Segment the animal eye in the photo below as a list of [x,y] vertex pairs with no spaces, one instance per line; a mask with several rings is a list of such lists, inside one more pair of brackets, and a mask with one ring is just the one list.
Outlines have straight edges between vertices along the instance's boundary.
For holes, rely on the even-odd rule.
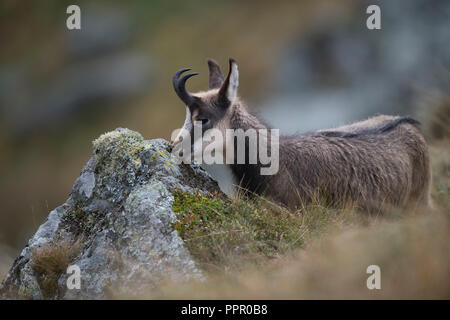
[[201,121],[203,126],[205,126],[209,124],[210,122],[210,120],[206,118],[198,118],[197,121]]

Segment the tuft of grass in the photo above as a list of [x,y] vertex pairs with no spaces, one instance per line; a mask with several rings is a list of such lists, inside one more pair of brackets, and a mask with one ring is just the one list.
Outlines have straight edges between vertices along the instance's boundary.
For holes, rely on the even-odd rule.
[[50,299],[57,296],[58,280],[61,275],[66,272],[66,270],[70,263],[80,254],[82,246],[83,240],[80,239],[75,242],[71,240],[64,240],[37,248],[32,249],[31,267],[36,273],[38,282],[41,292],[42,297],[45,299]]

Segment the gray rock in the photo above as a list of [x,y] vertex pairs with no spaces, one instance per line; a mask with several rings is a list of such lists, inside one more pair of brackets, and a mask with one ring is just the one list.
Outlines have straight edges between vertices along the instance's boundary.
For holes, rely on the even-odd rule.
[[[168,141],[160,139],[145,141],[139,133],[126,129],[117,129],[101,136],[93,142],[94,155],[88,162],[75,182],[69,199],[61,206],[52,211],[17,259],[0,287],[0,297],[12,299],[104,299],[112,296],[135,295],[146,290],[158,290],[158,284],[162,281],[169,280],[181,282],[191,278],[202,279],[202,271],[197,268],[182,240],[172,226],[178,217],[172,209],[173,199],[171,191],[175,188],[189,191],[220,192],[217,183],[202,169],[193,165],[176,165],[173,161]],[[80,289],[69,289],[67,284],[70,274],[66,274],[68,264],[79,266],[81,283]],[[57,268],[45,263],[46,271],[42,272],[43,250],[48,250],[56,257],[70,257],[70,261],[55,258],[51,261],[66,261],[64,265]]]

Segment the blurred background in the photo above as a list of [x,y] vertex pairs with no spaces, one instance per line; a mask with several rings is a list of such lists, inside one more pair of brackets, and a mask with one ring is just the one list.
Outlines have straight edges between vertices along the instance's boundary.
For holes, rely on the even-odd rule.
[[[283,133],[301,132],[344,124],[380,113],[410,115],[422,118],[430,101],[448,100],[450,57],[450,0],[371,1],[355,0],[276,1],[146,0],[122,1],[65,1],[61,0],[29,1],[1,0],[0,8],[0,280],[4,276],[17,255],[51,210],[64,202],[69,195],[72,184],[91,155],[91,141],[104,132],[123,126],[138,131],[147,139],[161,137],[169,139],[172,131],[182,125],[185,115],[184,106],[173,92],[171,78],[176,69],[189,66],[201,75],[189,81],[189,91],[206,89],[208,78],[206,58],[215,58],[227,72],[227,58],[232,57],[238,61],[240,69],[240,94],[250,107]],[[81,30],[66,29],[66,7],[75,3],[81,7]],[[368,30],[366,26],[366,9],[372,3],[381,7],[381,30]]]

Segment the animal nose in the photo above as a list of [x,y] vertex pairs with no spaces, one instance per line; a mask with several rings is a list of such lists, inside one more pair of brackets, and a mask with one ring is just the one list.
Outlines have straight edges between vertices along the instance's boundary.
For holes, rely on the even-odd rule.
[[[174,149],[181,141],[181,139],[177,139],[171,142],[172,149]],[[179,150],[178,153],[179,156],[182,157],[183,157],[183,150]]]
[[180,143],[180,139],[175,139],[177,140],[171,141],[172,148],[173,147],[174,147]]

